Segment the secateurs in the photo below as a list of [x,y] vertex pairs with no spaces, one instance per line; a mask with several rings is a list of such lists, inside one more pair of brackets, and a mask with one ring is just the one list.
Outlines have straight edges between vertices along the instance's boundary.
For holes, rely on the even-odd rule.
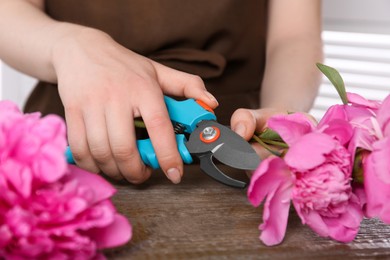
[[[211,109],[202,102],[189,99],[182,101],[178,101],[166,96],[164,98],[170,118],[175,130],[178,149],[182,158],[184,163],[189,164],[193,163],[193,156],[197,157],[200,163],[200,167],[207,175],[224,184],[233,187],[242,188],[246,187],[246,183],[232,178],[224,174],[214,163],[213,158],[224,164],[234,168],[245,170],[255,170],[260,163],[260,159],[249,143],[240,136],[227,127],[218,123],[215,115]],[[149,166],[155,169],[160,168],[159,163],[150,139],[137,140],[138,149],[144,163]],[[70,150],[68,146],[66,153],[68,163],[75,163]]]

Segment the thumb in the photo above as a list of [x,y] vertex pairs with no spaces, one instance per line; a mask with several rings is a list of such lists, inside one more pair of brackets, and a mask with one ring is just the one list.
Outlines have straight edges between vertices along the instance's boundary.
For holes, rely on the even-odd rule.
[[165,94],[181,97],[192,98],[203,101],[207,105],[214,110],[218,106],[218,102],[212,94],[206,90],[205,85],[203,81],[199,76],[187,73],[173,69],[153,61],[151,62],[155,67],[159,84]]
[[256,129],[256,118],[254,114],[255,110],[245,109],[241,109],[243,108],[236,110],[233,114],[231,118],[231,127],[233,131],[234,131],[245,139],[248,140],[252,137]]
[[265,108],[261,109],[255,109],[257,110],[249,109],[239,109],[234,112],[231,118],[231,126],[233,130],[247,140],[251,138],[256,131],[260,132],[264,130],[267,126],[267,122],[269,118],[276,114],[287,114],[287,111],[278,109],[270,108]]

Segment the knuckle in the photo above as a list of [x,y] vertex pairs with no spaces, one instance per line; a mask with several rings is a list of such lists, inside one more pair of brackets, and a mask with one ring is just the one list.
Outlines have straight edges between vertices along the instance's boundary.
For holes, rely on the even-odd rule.
[[123,174],[125,178],[129,183],[136,184],[140,184],[144,182],[150,177],[151,173],[151,171],[144,166],[141,166],[139,169],[135,168],[130,172],[125,173]]
[[132,83],[133,85],[143,89],[144,90],[148,89],[152,86],[154,85],[153,80],[147,77],[141,76],[134,76],[136,77],[132,78]]
[[236,110],[234,114],[240,116],[246,115],[246,116],[251,113],[246,109],[242,108],[240,108]]
[[80,111],[80,106],[77,105],[76,102],[68,102],[64,108],[66,114],[73,114],[80,113],[81,109]]
[[255,123],[256,121],[256,119],[252,112],[250,110],[242,108],[239,108],[234,112],[233,117],[236,120],[242,120],[249,121],[251,123]]
[[113,156],[117,162],[121,163],[122,162],[130,161],[134,160],[137,155],[138,155],[138,151],[135,147],[124,145],[116,145],[118,146],[113,146],[112,149]]
[[99,173],[100,171],[100,169],[90,157],[89,159],[85,159],[81,161],[77,161],[77,166],[87,171],[94,173]]
[[166,127],[167,125],[171,125],[168,123],[170,122],[165,113],[161,112],[156,112],[158,113],[153,113],[153,114],[145,123],[149,124],[146,126],[150,129],[158,129]]
[[72,155],[75,161],[77,162],[81,162],[85,160],[88,156],[88,153],[86,149],[74,148],[72,146]]
[[85,166],[80,165],[80,167],[84,169],[89,172],[95,173],[99,173],[100,171],[100,169],[94,164],[90,164]]
[[104,164],[111,159],[112,155],[111,156],[111,151],[107,147],[95,146],[94,147],[90,147],[90,151],[93,157],[96,161],[96,162],[100,164]]
[[104,173],[105,174],[109,177],[115,180],[123,180],[124,177],[122,175],[118,170],[105,170]]
[[148,179],[146,179],[142,177],[130,177],[126,180],[129,182],[133,184],[137,184],[135,185],[141,184],[147,180]]
[[165,153],[161,155],[158,156],[159,165],[160,164],[162,169],[168,169],[174,167],[176,167],[182,163],[182,161],[180,157],[177,153],[173,152],[169,153]]
[[200,76],[196,75],[190,75],[190,78],[195,85],[202,89],[205,89],[204,81],[203,80]]

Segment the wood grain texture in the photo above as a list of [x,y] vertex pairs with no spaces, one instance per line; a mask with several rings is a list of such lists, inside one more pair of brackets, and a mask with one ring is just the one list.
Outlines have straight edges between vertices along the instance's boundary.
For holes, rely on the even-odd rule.
[[[113,200],[119,212],[125,215],[131,221],[133,228],[133,238],[128,244],[119,248],[108,250],[104,252],[109,259],[390,259],[390,226],[383,225],[380,221],[372,219],[363,221],[360,232],[355,240],[348,244],[339,243],[326,238],[321,238],[301,223],[295,212],[291,209],[286,236],[282,244],[272,247],[265,247],[259,239],[258,225],[261,221],[262,208],[255,208],[251,206],[246,197],[246,190],[234,189],[218,183],[202,173],[197,165],[191,165],[186,168],[184,178],[179,185],[171,184],[165,177],[162,172],[157,171],[148,182],[140,186],[136,186],[125,183],[114,183],[118,191]],[[241,179],[245,179],[245,173],[223,168],[229,175]]]

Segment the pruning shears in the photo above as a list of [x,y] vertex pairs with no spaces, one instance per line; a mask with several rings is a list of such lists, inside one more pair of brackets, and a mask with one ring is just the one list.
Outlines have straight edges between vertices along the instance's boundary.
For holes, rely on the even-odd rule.
[[[240,136],[227,127],[218,123],[215,115],[212,109],[199,100],[189,99],[182,101],[178,101],[169,97],[164,96],[165,103],[172,123],[174,127],[178,149],[182,159],[185,164],[192,164],[194,156],[199,159],[201,169],[208,175],[214,179],[226,185],[238,188],[246,188],[246,183],[232,178],[224,174],[214,163],[213,158],[224,164],[237,169],[248,170],[255,170],[260,163],[260,159],[250,144]],[[155,169],[160,168],[159,163],[150,139],[137,140],[137,146],[142,159],[145,164]],[[66,152],[66,156],[68,163],[75,163],[71,152],[68,146]]]

